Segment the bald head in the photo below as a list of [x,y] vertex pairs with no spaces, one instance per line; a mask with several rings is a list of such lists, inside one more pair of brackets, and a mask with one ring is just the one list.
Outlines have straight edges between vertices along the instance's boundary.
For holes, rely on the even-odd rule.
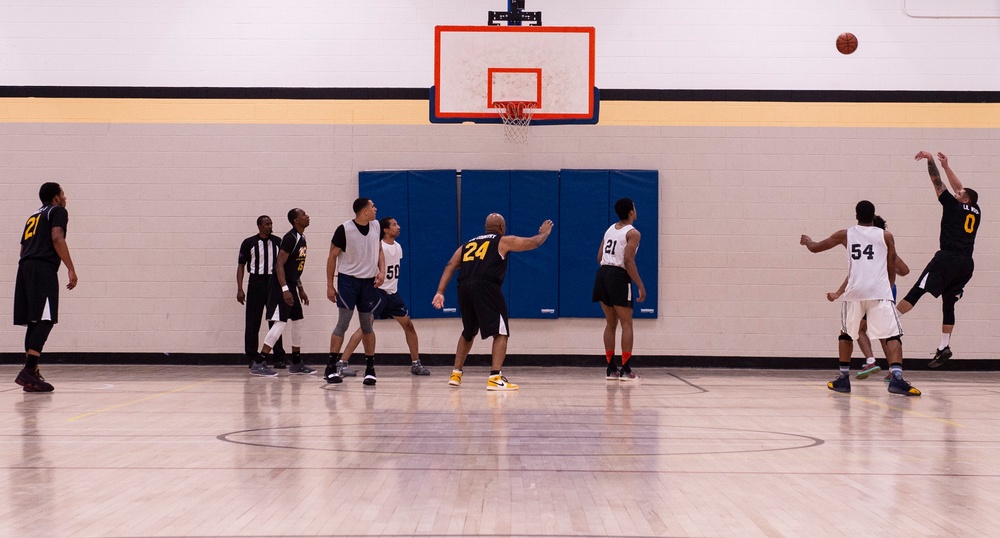
[[504,235],[505,231],[505,221],[502,215],[498,213],[492,213],[486,217],[485,227],[486,233],[494,233],[500,235]]

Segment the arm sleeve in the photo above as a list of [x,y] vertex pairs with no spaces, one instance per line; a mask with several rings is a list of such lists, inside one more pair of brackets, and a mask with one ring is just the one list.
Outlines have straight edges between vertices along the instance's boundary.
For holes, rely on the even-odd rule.
[[346,252],[346,233],[343,225],[340,225],[336,230],[331,241],[332,245],[338,247],[342,251]]

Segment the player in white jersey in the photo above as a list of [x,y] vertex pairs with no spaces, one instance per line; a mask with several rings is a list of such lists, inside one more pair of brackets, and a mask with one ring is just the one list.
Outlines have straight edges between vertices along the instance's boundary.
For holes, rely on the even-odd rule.
[[[382,298],[373,312],[374,319],[395,319],[403,328],[411,359],[411,374],[416,375],[430,375],[429,370],[423,366],[419,358],[419,348],[418,337],[404,301],[398,294],[398,281],[400,274],[400,262],[402,258],[402,247],[396,240],[400,234],[400,226],[394,217],[385,217],[379,220],[382,236],[382,246],[386,267],[385,282],[376,290]],[[362,340],[363,334],[359,327],[351,336],[342,354],[342,360],[346,363]]]
[[[615,201],[615,211],[620,220],[608,228],[601,243],[598,258],[600,266],[596,275],[592,296],[592,302],[599,302],[606,318],[606,325],[603,335],[607,365],[606,379],[611,380],[635,380],[637,376],[628,363],[632,355],[633,341],[632,306],[633,302],[631,283],[635,283],[638,289],[637,302],[644,302],[646,293],[634,259],[642,236],[632,225],[637,216],[634,202],[627,197]],[[620,372],[613,362],[616,328],[620,324],[622,328],[621,344],[622,350],[622,367]]]
[[902,332],[892,295],[891,287],[895,281],[896,257],[894,239],[892,234],[873,225],[875,209],[871,202],[862,199],[856,206],[857,226],[838,231],[820,242],[815,242],[808,236],[802,235],[799,242],[811,252],[822,252],[839,245],[846,247],[848,255],[848,281],[844,294],[839,298],[843,301],[842,312],[842,330],[839,340],[840,376],[827,384],[830,390],[847,393],[851,391],[849,372],[853,342],[858,336],[862,319],[867,316],[867,333],[872,338],[879,339],[890,366],[891,379],[888,388],[890,393],[919,396],[920,392],[902,378]]

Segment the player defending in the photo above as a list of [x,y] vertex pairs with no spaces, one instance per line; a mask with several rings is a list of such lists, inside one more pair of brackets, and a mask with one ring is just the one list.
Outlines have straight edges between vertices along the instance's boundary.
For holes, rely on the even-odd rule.
[[858,336],[862,319],[867,316],[867,330],[870,337],[879,339],[890,366],[891,379],[888,386],[889,393],[918,396],[922,393],[902,378],[902,349],[901,342],[902,330],[892,298],[891,287],[895,280],[896,255],[893,235],[872,225],[876,210],[871,202],[863,200],[856,204],[857,225],[844,230],[839,230],[826,239],[816,242],[806,235],[801,235],[800,242],[811,252],[822,252],[839,245],[846,247],[848,256],[848,282],[845,293],[839,298],[843,301],[842,312],[842,332],[839,338],[839,356],[840,376],[827,384],[830,390],[846,393],[851,391],[849,373],[853,342]]
[[[402,258],[402,247],[396,240],[400,234],[400,226],[394,217],[385,217],[379,220],[382,237],[382,245],[386,266],[385,282],[376,289],[380,299],[372,313],[375,319],[394,319],[402,326],[411,358],[411,375],[429,375],[430,371],[423,366],[419,358],[419,347],[418,336],[408,313],[407,306],[397,292],[400,273],[400,262]],[[351,336],[341,356],[348,359],[361,342],[363,334],[359,327]],[[347,359],[341,359],[346,364]]]
[[501,370],[505,357],[509,333],[507,307],[502,291],[502,283],[506,273],[508,253],[532,250],[543,244],[550,234],[554,223],[549,219],[542,223],[536,236],[526,238],[505,234],[505,220],[499,213],[492,213],[486,218],[485,229],[487,233],[473,238],[457,249],[443,271],[436,294],[431,302],[434,307],[440,310],[444,305],[444,292],[454,273],[458,269],[458,301],[463,323],[463,330],[458,341],[454,368],[448,385],[460,387],[464,363],[471,349],[475,335],[478,331],[483,339],[493,337],[491,372],[487,382],[487,391],[515,391],[519,386],[509,382],[502,374]]
[[26,363],[14,381],[22,387],[24,392],[51,392],[55,388],[40,375],[38,364],[43,347],[53,327],[58,321],[58,303],[59,293],[58,270],[61,263],[66,265],[69,278],[66,288],[70,291],[76,287],[78,279],[65,238],[69,214],[66,210],[67,197],[58,183],[46,182],[39,189],[39,199],[43,205],[27,219],[20,243],[20,257],[16,276],[14,300],[14,324],[27,327],[25,341]]
[[[633,342],[632,282],[638,287],[638,302],[644,302],[646,293],[635,262],[635,257],[641,237],[640,232],[633,227],[637,214],[634,203],[629,197],[617,200],[614,207],[619,221],[608,228],[599,249],[598,260],[600,267],[597,272],[592,295],[592,302],[599,302],[606,318],[606,325],[603,336],[607,365],[606,379],[611,380],[634,380],[638,377],[628,363],[632,355]],[[621,325],[622,367],[620,372],[613,362],[617,325]]]
[[904,314],[910,311],[924,293],[929,292],[935,297],[941,297],[943,315],[941,341],[928,367],[935,368],[940,366],[954,355],[950,349],[950,340],[955,324],[955,304],[963,296],[964,286],[970,281],[974,271],[973,251],[981,217],[977,191],[965,187],[949,166],[948,157],[939,151],[937,155],[955,195],[951,194],[944,185],[932,155],[926,151],[921,151],[915,156],[916,160],[926,159],[931,181],[943,210],[941,219],[939,240],[940,248],[925,268],[917,281],[898,306],[899,313]]

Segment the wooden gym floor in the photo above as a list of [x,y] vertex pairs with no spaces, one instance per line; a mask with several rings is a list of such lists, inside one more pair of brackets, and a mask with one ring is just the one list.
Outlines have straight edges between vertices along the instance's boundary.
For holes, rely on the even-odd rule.
[[434,368],[430,377],[414,377],[400,365],[380,368],[377,388],[363,387],[359,377],[329,387],[317,376],[250,377],[243,367],[123,366],[55,366],[41,369],[57,392],[29,395],[13,384],[16,366],[0,367],[5,384],[0,392],[0,536],[79,537],[160,536],[800,536],[996,536],[1000,527],[1000,373],[912,372],[906,377],[925,393],[919,399],[887,394],[881,375],[855,383],[849,396],[826,390],[830,371],[639,369],[640,382],[605,382],[603,369],[519,367],[504,372],[522,389],[514,393],[487,393],[484,368],[468,368],[461,389],[447,386],[448,368]]

